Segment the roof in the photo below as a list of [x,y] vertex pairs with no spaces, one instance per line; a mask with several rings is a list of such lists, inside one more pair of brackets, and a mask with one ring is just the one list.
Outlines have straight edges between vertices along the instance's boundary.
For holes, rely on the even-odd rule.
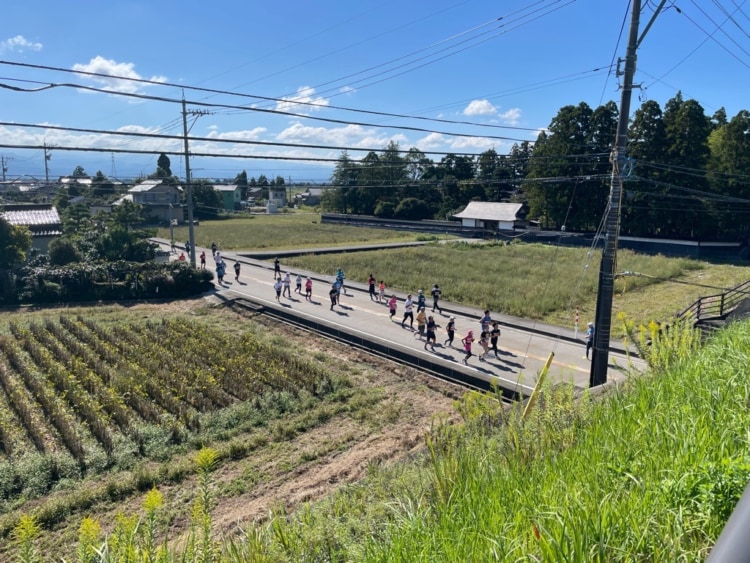
[[237,190],[238,189],[238,185],[232,184],[233,185],[221,184],[216,184],[218,185],[213,185],[213,189],[216,191],[227,192],[233,192]]
[[455,215],[456,218],[461,218],[496,221],[514,221],[519,219],[518,214],[524,204],[517,203],[476,202],[475,202],[470,202],[463,211]]
[[163,179],[150,179],[142,182],[129,189],[128,193],[148,192],[158,187],[162,186],[169,187],[173,187],[180,191],[183,189],[179,186],[173,186],[170,184],[165,184]]
[[33,236],[49,236],[62,234],[62,226],[60,217],[56,208],[50,204],[21,204],[17,205],[6,205],[4,210],[1,214],[9,224],[25,226],[31,230]]

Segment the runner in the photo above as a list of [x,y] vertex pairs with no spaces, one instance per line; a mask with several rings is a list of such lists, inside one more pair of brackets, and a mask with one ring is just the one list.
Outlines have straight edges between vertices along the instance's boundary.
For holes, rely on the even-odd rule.
[[419,289],[418,291],[417,312],[426,308],[425,297],[422,289]]
[[212,241],[211,244],[212,256],[215,256],[217,250],[217,246],[215,242]]
[[589,322],[588,325],[586,334],[585,339],[586,341],[585,358],[589,360],[589,353],[593,347],[594,341],[595,327],[593,322]]
[[241,267],[240,263],[239,262],[235,262],[234,266],[235,276],[235,281],[238,282],[239,282],[239,278]]
[[501,334],[498,321],[492,321],[492,328],[490,332],[490,339],[491,347],[497,359],[499,357],[498,352],[499,352],[497,346],[499,338]]
[[330,302],[331,300],[330,310],[333,311],[333,307],[338,303],[338,300],[339,290],[336,283],[334,283],[331,288],[329,292]]
[[370,274],[368,280],[369,289],[369,293],[371,301],[375,301],[376,299],[376,281],[372,274]]
[[486,330],[481,332],[480,337],[479,344],[483,352],[478,357],[479,361],[486,361],[486,356],[489,351],[489,334]]
[[301,295],[302,289],[302,278],[300,274],[297,274],[296,278],[295,279],[295,292]]
[[432,313],[437,309],[442,316],[442,310],[439,305],[439,301],[441,293],[438,284],[434,284],[432,289],[431,294],[433,298],[433,302]]
[[291,277],[289,272],[286,272],[283,279],[283,286],[282,297],[286,295],[290,299],[292,298],[291,293]]
[[426,314],[424,309],[417,311],[416,318],[418,327],[417,328],[417,332],[413,335],[421,340],[425,333],[426,324],[427,320]]
[[480,319],[480,327],[481,331],[488,331],[492,322],[492,319],[490,315],[490,310],[486,309],[484,312],[484,316]]
[[281,276],[280,263],[279,259],[277,256],[274,260],[274,278],[277,278]]
[[308,275],[305,282],[305,294],[306,300],[311,301],[312,297],[312,281],[311,279]]
[[466,336],[462,339],[462,343],[464,347],[464,350],[466,354],[462,362],[466,365],[468,365],[467,361],[472,355],[471,348],[473,341],[474,343],[473,331],[469,330]]
[[446,327],[447,335],[448,337],[444,344],[452,348],[453,346],[453,342],[455,335],[455,317],[451,316],[448,323]]
[[343,270],[339,267],[337,270],[336,274],[336,278],[340,285],[339,298],[341,293],[342,291],[346,296],[347,294],[344,282],[345,280],[345,276]]
[[388,300],[388,304],[390,315],[390,320],[392,320],[395,315],[397,311],[397,298],[395,294],[391,296],[392,297]]
[[435,351],[434,347],[436,340],[436,332],[437,326],[433,316],[429,316],[427,320],[426,331],[426,339],[424,347],[426,351],[428,344],[432,351]]
[[280,303],[280,299],[282,291],[282,284],[281,279],[277,278],[275,281],[273,286],[275,291],[276,301]]
[[205,251],[202,251],[200,255],[200,269],[205,269],[206,267],[206,258]]
[[379,283],[379,289],[378,302],[385,302],[385,294],[386,286],[383,280],[382,279]]
[[404,304],[405,311],[404,316],[401,323],[401,327],[405,329],[404,324],[408,318],[410,321],[410,330],[413,330],[413,320],[414,322],[413,309],[414,305],[411,294],[408,294],[406,300]]

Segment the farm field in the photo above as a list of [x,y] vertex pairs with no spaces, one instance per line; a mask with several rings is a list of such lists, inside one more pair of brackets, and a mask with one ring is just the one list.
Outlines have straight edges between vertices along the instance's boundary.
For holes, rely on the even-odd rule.
[[[209,247],[213,240],[223,250],[276,250],[318,247],[332,247],[350,244],[371,244],[406,241],[411,242],[419,240],[420,235],[408,232],[340,225],[320,224],[320,214],[312,213],[284,213],[271,215],[255,215],[224,220],[201,221],[194,231],[198,246]],[[176,227],[174,231],[175,240],[180,244],[188,238],[188,227]],[[170,233],[168,228],[159,228],[157,236],[169,240]]]
[[[239,311],[213,307],[202,299],[171,304],[97,307],[1,314],[0,329],[0,537],[6,538],[23,513],[33,514],[46,531],[42,539],[45,554],[69,557],[83,516],[94,516],[106,530],[111,528],[118,512],[137,511],[144,493],[156,485],[166,498],[171,537],[181,534],[187,524],[195,482],[192,458],[205,445],[219,452],[217,508],[213,511],[217,534],[234,529],[238,522],[264,518],[273,507],[292,508],[302,501],[320,498],[341,484],[360,478],[371,464],[397,459],[423,446],[423,437],[435,416],[451,417],[456,389],[327,340],[309,340],[286,326],[266,326],[267,320]],[[8,548],[8,542],[0,541],[0,557]]]

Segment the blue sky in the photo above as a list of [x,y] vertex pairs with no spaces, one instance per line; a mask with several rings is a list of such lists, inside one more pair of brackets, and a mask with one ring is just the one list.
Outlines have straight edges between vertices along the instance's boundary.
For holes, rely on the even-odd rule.
[[[27,93],[0,87],[0,144],[14,146],[0,148],[9,179],[27,175],[44,178],[43,142],[50,146],[49,178],[70,174],[76,166],[124,178],[153,173],[159,151],[181,151],[180,139],[151,139],[13,125],[6,123],[181,136],[183,129],[180,103],[184,93],[190,112],[208,112],[189,116],[190,135],[211,140],[190,142],[192,177],[231,178],[244,169],[249,176],[321,181],[329,178],[332,163],[302,159],[336,159],[344,147],[355,160],[393,140],[403,149],[417,146],[437,162],[443,153],[477,154],[489,148],[506,154],[515,141],[534,140],[562,106],[585,102],[594,108],[610,100],[619,101],[618,81],[609,66],[626,52],[630,2],[623,0],[383,0],[373,3],[334,0],[233,2],[99,1],[5,3],[0,24],[0,85],[31,90],[58,84],[98,88],[104,93],[64,85]],[[663,105],[679,91],[700,103],[709,115],[724,106],[730,118],[750,105],[750,2],[743,0],[669,0],[640,46],[632,111],[648,98]],[[660,0],[643,0],[641,32]],[[89,72],[154,81],[148,84],[50,69]],[[170,155],[173,173],[184,177],[184,158]],[[218,142],[226,139],[292,145],[280,146]],[[154,151],[150,154],[127,155],[116,150]],[[67,151],[63,148],[97,148],[104,152]],[[284,157],[292,160],[270,160],[262,157]]]

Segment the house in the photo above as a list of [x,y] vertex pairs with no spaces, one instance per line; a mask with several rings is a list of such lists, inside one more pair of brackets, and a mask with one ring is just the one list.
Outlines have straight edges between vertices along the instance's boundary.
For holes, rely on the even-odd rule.
[[523,204],[517,203],[475,202],[470,202],[464,210],[453,216],[461,220],[463,226],[468,227],[482,228],[489,231],[494,231],[510,230],[523,227],[527,224],[522,213]]
[[31,231],[32,239],[32,247],[46,254],[50,241],[62,235],[62,224],[61,219],[55,206],[51,204],[8,204],[4,206],[4,211],[0,213],[9,224],[25,226]]
[[142,182],[129,189],[127,195],[119,200],[128,199],[143,206],[145,216],[169,223],[174,219],[180,221],[184,220],[184,211],[180,200],[183,189],[179,186],[168,183],[163,179],[150,179]]
[[241,188],[235,184],[217,184],[219,185],[213,185],[213,190],[219,194],[224,209],[230,211],[240,209],[241,195]]
[[286,187],[282,185],[283,186],[269,186],[268,191],[269,195],[267,203],[267,211],[270,213],[275,212],[276,209],[280,207],[286,207],[287,203],[286,194]]
[[306,191],[302,193],[297,194],[294,196],[295,204],[300,205],[316,206],[320,204],[320,202],[323,190],[322,188],[310,188],[308,187]]

